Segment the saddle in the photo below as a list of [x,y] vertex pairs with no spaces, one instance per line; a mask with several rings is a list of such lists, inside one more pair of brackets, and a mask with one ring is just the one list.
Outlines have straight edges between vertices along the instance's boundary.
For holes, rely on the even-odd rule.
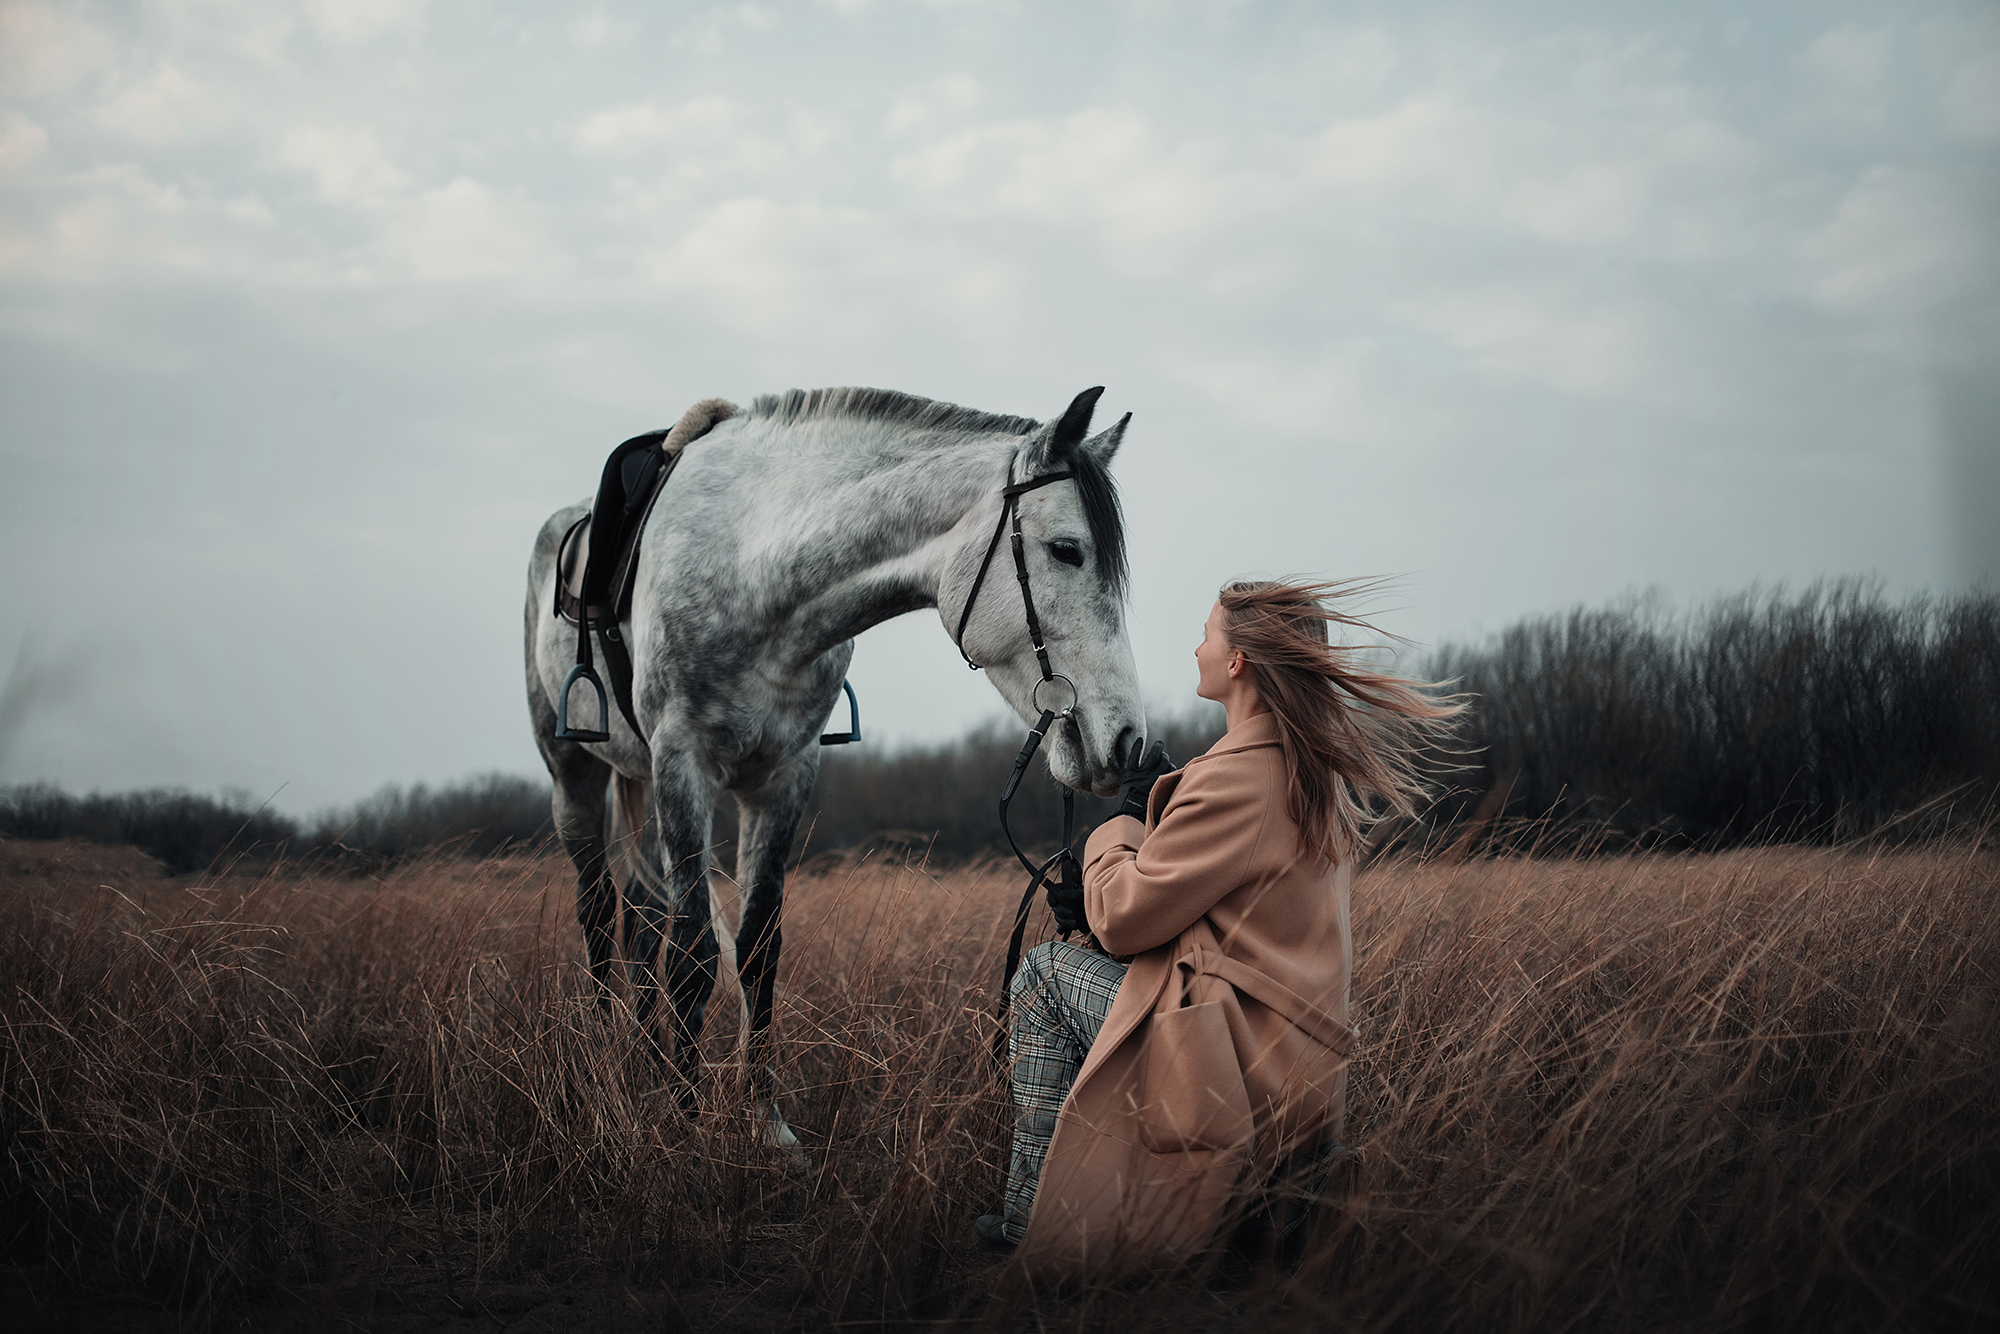
[[[579,641],[579,670],[565,686],[559,709],[559,735],[567,734],[567,692],[579,675],[594,682],[595,674],[590,668],[590,631],[602,639],[613,691],[620,708],[635,732],[640,731],[631,701],[632,667],[619,626],[629,618],[641,540],[647,521],[686,446],[738,411],[734,404],[713,397],[691,407],[674,426],[634,436],[620,444],[607,459],[591,512],[571,526],[558,547],[554,610],[561,619],[584,628]],[[575,739],[608,740],[608,732],[572,733]]]
[[737,412],[735,405],[714,397],[697,403],[673,426],[635,436],[619,445],[608,458],[591,512],[571,527],[559,544],[556,613],[571,624],[580,624],[583,612],[600,631],[612,629],[628,618],[636,578],[637,556],[645,524],[685,446]]
[[[579,626],[576,666],[564,681],[557,702],[555,740],[596,742],[609,740],[606,688],[594,669],[593,639],[602,639],[612,694],[634,733],[644,737],[632,704],[633,668],[620,627],[629,617],[634,592],[639,550],[645,526],[685,447],[739,410],[719,397],[695,403],[672,428],[640,434],[620,444],[608,458],[591,512],[570,527],[558,547],[554,610],[561,619]],[[571,689],[580,681],[595,688],[601,725],[594,729],[572,728],[567,720]],[[849,731],[821,734],[820,745],[840,745],[861,741],[858,702],[850,682],[841,682],[849,709]]]

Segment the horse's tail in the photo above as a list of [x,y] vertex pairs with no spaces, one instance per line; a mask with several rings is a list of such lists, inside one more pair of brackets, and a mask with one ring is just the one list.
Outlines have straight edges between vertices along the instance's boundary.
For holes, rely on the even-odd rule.
[[612,857],[623,869],[629,881],[638,881],[656,898],[665,899],[668,887],[659,871],[644,854],[643,831],[646,821],[646,782],[620,774],[614,774],[607,835]]

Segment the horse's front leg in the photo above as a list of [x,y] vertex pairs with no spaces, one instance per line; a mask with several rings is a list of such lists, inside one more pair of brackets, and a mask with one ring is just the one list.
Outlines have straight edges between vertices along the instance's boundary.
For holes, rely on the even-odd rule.
[[665,750],[654,748],[651,845],[639,859],[646,872],[627,890],[626,933],[639,1030],[650,1038],[659,997],[659,972],[665,968],[673,1061],[679,1077],[679,1100],[684,1111],[693,1112],[700,1068],[699,1041],[707,1002],[716,980],[718,948],[711,926],[707,878],[708,847],[712,810],[707,781],[686,752]]
[[745,896],[736,941],[739,974],[750,1022],[746,1056],[750,1081],[767,1144],[792,1151],[802,1161],[803,1153],[775,1103],[776,1076],[771,1059],[775,983],[782,944],[781,920],[786,866],[795,834],[812,793],[818,769],[817,747],[803,753],[756,791],[739,795],[741,837],[737,877]]

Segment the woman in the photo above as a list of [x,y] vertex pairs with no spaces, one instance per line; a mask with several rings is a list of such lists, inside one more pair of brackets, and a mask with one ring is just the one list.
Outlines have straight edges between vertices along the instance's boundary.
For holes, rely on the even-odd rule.
[[1340,1136],[1349,1042],[1349,870],[1360,847],[1371,798],[1406,816],[1423,793],[1416,755],[1463,706],[1372,667],[1351,646],[1332,644],[1327,627],[1370,628],[1336,607],[1344,584],[1233,583],[1222,590],[1196,652],[1199,696],[1223,704],[1228,731],[1206,754],[1174,773],[1160,745],[1127,767],[1119,813],[1095,830],[1086,844],[1081,905],[1051,901],[1060,925],[1084,925],[1086,942],[1049,941],[1028,952],[1011,989],[1011,1047],[1017,1117],[1004,1212],[977,1220],[981,1241],[1003,1250],[1017,1244],[1031,1273],[1102,1276],[1182,1260],[1212,1242],[1231,1195],[1252,1168],[1267,1172],[1305,1152],[1327,1153]]

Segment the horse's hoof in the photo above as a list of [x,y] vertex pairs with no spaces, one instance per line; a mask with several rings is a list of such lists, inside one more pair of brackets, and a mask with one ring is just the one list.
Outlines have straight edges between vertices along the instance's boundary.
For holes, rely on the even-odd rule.
[[812,1170],[812,1160],[773,1102],[758,1106],[758,1114],[761,1125],[760,1137],[764,1146],[778,1155],[787,1172],[793,1175],[802,1175]]

